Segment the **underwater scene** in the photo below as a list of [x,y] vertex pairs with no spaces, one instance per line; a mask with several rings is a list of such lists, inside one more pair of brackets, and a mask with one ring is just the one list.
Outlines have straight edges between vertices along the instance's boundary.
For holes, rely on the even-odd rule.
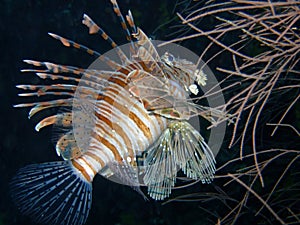
[[26,225],[30,224],[69,225],[142,225],[300,224],[300,154],[300,78],[300,2],[295,0],[266,1],[239,0],[224,1],[184,0],[146,1],[136,0],[58,1],[18,1],[2,0],[0,21],[2,53],[0,64],[1,133],[0,152],[0,225]]

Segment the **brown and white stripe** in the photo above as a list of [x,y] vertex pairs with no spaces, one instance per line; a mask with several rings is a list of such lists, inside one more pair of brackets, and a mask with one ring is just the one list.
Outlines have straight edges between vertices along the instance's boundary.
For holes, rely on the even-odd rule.
[[126,80],[127,74],[117,72],[108,80],[107,87],[103,89],[95,102],[95,120],[89,146],[80,157],[72,160],[73,165],[87,180],[92,181],[94,176],[101,171],[101,169],[113,162],[121,163],[124,160],[130,163],[135,161],[137,156],[146,150],[159,136],[167,126],[168,120],[163,117],[149,113],[141,102],[129,92],[130,83]]

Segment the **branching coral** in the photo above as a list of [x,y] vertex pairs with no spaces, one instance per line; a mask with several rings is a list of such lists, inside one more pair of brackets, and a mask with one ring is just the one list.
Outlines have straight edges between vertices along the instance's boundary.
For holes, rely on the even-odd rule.
[[[267,210],[276,221],[282,224],[288,224],[299,223],[299,194],[293,194],[295,190],[299,191],[300,186],[295,177],[299,175],[299,170],[295,169],[299,163],[299,123],[289,117],[297,117],[299,100],[300,36],[300,2],[291,0],[281,1],[264,1],[232,0],[227,2],[215,1],[210,1],[204,4],[188,13],[177,14],[183,25],[181,30],[183,35],[173,39],[169,42],[178,42],[200,38],[209,40],[199,59],[205,59],[207,64],[218,64],[214,70],[225,78],[219,81],[223,92],[228,101],[218,109],[230,114],[234,119],[232,134],[228,147],[234,149],[238,142],[240,151],[239,157],[229,160],[218,168],[220,179],[226,179],[224,186],[228,186],[232,183],[240,184],[244,193],[242,198],[236,197],[238,204],[228,208],[229,212],[222,218],[218,215],[214,216],[221,219],[217,223],[225,223],[234,224],[243,213],[243,208],[251,207],[251,203],[262,206],[254,206],[255,215],[263,215],[263,208]],[[219,94],[211,90],[199,98],[204,98],[208,95]],[[273,220],[266,216],[266,220],[272,223]],[[255,196],[256,203],[249,199]],[[202,21],[209,21],[210,26]],[[233,170],[237,165],[239,170]],[[288,136],[281,136],[287,132]],[[272,139],[273,135],[277,139]]]

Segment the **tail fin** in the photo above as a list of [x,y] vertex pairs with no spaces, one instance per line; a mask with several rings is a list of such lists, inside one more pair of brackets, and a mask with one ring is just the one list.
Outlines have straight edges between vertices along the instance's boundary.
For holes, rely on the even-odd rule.
[[71,164],[67,161],[60,162],[54,162],[29,165],[19,170],[15,177],[12,179],[11,186],[11,196],[22,213],[32,218],[35,222],[54,225],[81,225],[86,222],[91,205],[92,199],[92,187],[91,183],[85,180],[73,169]]

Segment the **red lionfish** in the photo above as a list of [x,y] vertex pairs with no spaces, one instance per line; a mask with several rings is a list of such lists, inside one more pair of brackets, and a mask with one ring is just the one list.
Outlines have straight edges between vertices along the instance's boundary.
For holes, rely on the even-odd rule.
[[[118,63],[103,55],[87,47],[52,33],[48,33],[67,47],[74,47],[97,57],[109,66],[111,70],[84,69],[72,66],[68,66],[30,60],[23,60],[28,64],[45,68],[21,70],[24,72],[34,72],[42,79],[52,80],[52,85],[16,85],[27,92],[18,95],[29,97],[36,96],[49,98],[43,101],[19,104],[14,107],[32,107],[29,113],[29,117],[47,109],[63,107],[58,113],[42,119],[36,126],[37,131],[46,126],[52,125],[62,130],[56,140],[56,152],[64,161],[29,165],[19,170],[11,184],[12,196],[21,212],[31,217],[39,223],[78,225],[86,223],[92,200],[92,180],[97,173],[105,177],[115,176],[123,183],[131,186],[138,191],[141,185],[146,185],[150,197],[156,200],[162,200],[169,196],[175,184],[178,168],[189,178],[200,179],[204,184],[212,181],[215,171],[215,159],[210,149],[198,131],[187,122],[191,114],[200,110],[199,106],[187,101],[187,96],[191,93],[198,94],[197,85],[205,85],[206,77],[189,61],[176,58],[167,52],[160,57],[151,41],[140,28],[136,27],[131,12],[124,18],[115,0],[111,0],[114,11],[120,21],[130,45],[131,57],[127,57],[113,40],[95,23],[85,14],[82,23],[87,26],[90,34],[99,34],[115,49],[122,63]],[[142,158],[142,166],[138,166],[139,162],[138,157]],[[95,100],[89,101],[89,96]]]

